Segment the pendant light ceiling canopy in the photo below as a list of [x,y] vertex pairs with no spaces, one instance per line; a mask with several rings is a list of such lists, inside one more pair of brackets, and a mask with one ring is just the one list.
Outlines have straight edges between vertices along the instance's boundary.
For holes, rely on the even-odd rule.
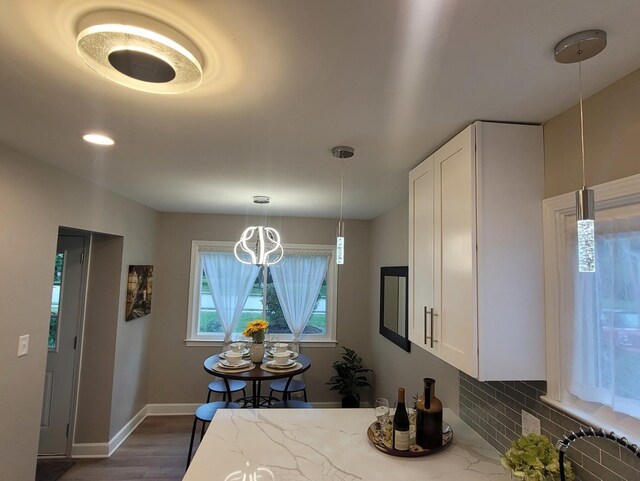
[[570,35],[559,42],[554,49],[554,56],[556,61],[563,64],[578,63],[579,85],[580,130],[582,173],[582,189],[576,191],[576,210],[578,254],[578,272],[595,272],[595,211],[594,192],[586,187],[585,170],[584,125],[582,86],[582,73],[581,62],[593,57],[603,51],[607,44],[607,36],[604,30],[587,30]]
[[179,32],[165,24],[145,16],[124,11],[103,11],[91,13],[82,18],[78,25],[77,52],[89,67],[113,81],[134,89],[152,93],[171,94],[186,92],[199,86],[202,80],[202,55],[191,41]]

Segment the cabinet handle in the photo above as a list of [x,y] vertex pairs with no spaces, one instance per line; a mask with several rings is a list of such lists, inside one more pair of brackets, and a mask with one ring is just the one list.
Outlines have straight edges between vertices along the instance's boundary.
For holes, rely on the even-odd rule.
[[[438,341],[434,339],[434,317],[438,315],[434,313],[434,308],[427,309],[427,306],[424,306],[424,344],[430,343],[430,348],[434,348],[434,343],[437,343]],[[427,316],[431,317],[430,318],[430,328],[431,336],[427,336]]]
[[424,344],[426,345],[429,338],[427,335],[427,320],[428,310],[427,306],[424,306]]
[[434,343],[438,342],[434,338],[434,317],[438,315],[434,313],[434,308],[430,308],[430,324],[431,334],[430,339],[431,343],[430,347],[433,348]]

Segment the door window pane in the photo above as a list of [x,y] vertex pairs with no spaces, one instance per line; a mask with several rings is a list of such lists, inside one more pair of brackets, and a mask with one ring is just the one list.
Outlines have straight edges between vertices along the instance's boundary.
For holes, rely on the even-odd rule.
[[50,318],[48,345],[49,350],[56,350],[57,346],[59,313],[61,295],[62,285],[62,275],[64,260],[64,253],[56,253],[53,282],[51,301]]

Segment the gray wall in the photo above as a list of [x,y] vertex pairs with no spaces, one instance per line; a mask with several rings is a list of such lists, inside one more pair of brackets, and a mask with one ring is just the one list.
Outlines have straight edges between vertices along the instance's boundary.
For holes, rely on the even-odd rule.
[[[211,377],[203,371],[202,363],[205,358],[220,351],[220,347],[186,347],[184,341],[186,337],[191,244],[192,240],[235,241],[250,221],[244,216],[163,213],[161,217],[157,240],[158,256],[154,297],[154,323],[153,327],[149,395],[149,403],[189,403],[204,402],[207,391],[206,386]],[[337,337],[339,344],[353,348],[370,364],[370,356],[367,331],[369,327],[370,221],[350,221],[346,222],[346,241],[345,264],[339,267]],[[336,221],[330,219],[270,218],[269,224],[278,229],[284,243],[303,244],[335,244]],[[332,364],[339,356],[340,348],[313,348],[302,346],[301,351],[312,359],[312,368],[304,374],[310,400],[318,402],[338,401],[339,397],[324,384],[333,373]]]
[[423,385],[422,379],[427,376],[436,379],[436,391],[443,404],[457,413],[459,408],[459,371],[424,350],[412,344],[410,354],[403,350],[379,334],[379,314],[380,266],[408,266],[408,202],[404,202],[395,208],[373,220],[371,228],[372,245],[371,250],[371,274],[369,278],[371,295],[369,325],[369,338],[373,367],[376,374],[375,397],[386,397],[392,402],[397,397],[397,387],[404,387],[409,397],[420,391]]
[[[63,226],[124,236],[124,250],[120,283],[120,302],[117,319],[110,320],[117,324],[116,362],[113,377],[114,399],[110,422],[111,432],[118,429],[140,409],[146,400],[147,361],[138,356],[146,351],[153,315],[126,324],[123,319],[127,264],[153,263],[155,233],[157,214],[152,210],[20,153],[0,144],[0,255],[0,367],[0,464],[3,479],[24,480],[34,479],[41,413],[52,279],[58,228]],[[29,355],[16,358],[18,336],[30,334]],[[128,386],[139,382],[139,387],[127,392],[118,386]]]
[[[585,150],[586,185],[594,185],[640,173],[640,126],[640,70],[637,70],[585,100],[584,105]],[[578,106],[576,105],[545,123],[544,127],[545,149],[545,187],[546,197],[551,197],[581,188],[580,123]]]

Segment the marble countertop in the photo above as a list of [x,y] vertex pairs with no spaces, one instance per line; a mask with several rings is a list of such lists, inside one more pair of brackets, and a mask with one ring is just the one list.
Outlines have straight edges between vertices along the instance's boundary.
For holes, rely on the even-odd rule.
[[373,409],[237,409],[217,411],[183,481],[276,481],[379,480],[389,481],[413,479],[451,481],[510,481],[500,464],[498,452],[449,410],[445,408],[444,419],[453,427],[454,440],[446,450],[429,456],[417,458],[398,458],[382,453],[372,446],[366,434],[368,426],[375,420]]

